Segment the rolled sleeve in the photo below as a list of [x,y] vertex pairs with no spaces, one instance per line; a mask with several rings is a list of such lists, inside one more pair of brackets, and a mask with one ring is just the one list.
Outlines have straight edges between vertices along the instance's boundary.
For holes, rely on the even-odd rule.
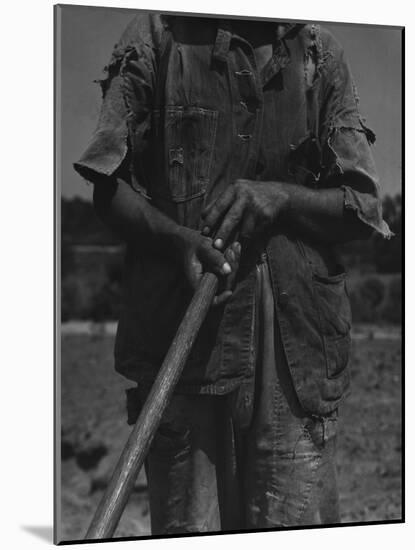
[[322,179],[325,185],[340,185],[344,191],[344,206],[346,210],[353,211],[361,221],[386,238],[392,237],[392,233],[382,216],[382,208],[379,182],[370,146],[375,142],[376,137],[373,131],[367,127],[359,111],[357,92],[349,67],[339,44],[329,34],[326,48],[330,53],[326,78],[323,119],[320,137],[322,145]]
[[128,164],[127,168],[130,182],[137,191],[146,193],[145,172],[142,168],[151,130],[151,117],[156,74],[156,47],[151,27],[146,29],[142,20],[135,20],[127,29],[114,49],[110,62],[105,69],[107,74],[105,79],[99,81],[103,94],[103,98],[98,123],[84,152],[74,164],[75,170],[87,180],[95,183],[104,177],[113,176],[124,162]]

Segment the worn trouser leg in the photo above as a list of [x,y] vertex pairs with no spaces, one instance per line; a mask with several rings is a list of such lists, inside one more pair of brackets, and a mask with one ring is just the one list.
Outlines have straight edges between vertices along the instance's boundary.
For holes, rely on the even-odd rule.
[[216,479],[216,466],[218,462],[216,424],[217,426],[217,412],[210,396],[195,398],[184,396],[175,396],[155,440],[147,460],[146,471],[148,475],[152,534],[191,532],[216,531],[221,529],[218,498],[218,487]]
[[334,523],[339,521],[337,488],[334,455],[337,412],[323,419],[306,415],[298,402],[285,359],[275,316],[268,266],[264,263],[259,267],[261,283],[259,317],[257,371],[253,417],[249,430],[244,436],[246,456],[244,498],[246,505],[246,528],[256,528],[323,523]]
[[258,267],[257,357],[255,387],[246,384],[227,396],[196,396],[175,395],[165,414],[146,461],[149,486],[152,534],[158,534],[248,529],[339,522],[338,501],[334,456],[337,413],[321,419],[306,415],[300,405],[294,391],[280,340],[267,264]]
[[[153,442],[145,464],[149,487],[149,492],[152,535],[163,534],[228,530],[245,528],[242,521],[243,505],[239,475],[240,471],[236,462],[235,443],[232,420],[227,397],[174,395],[164,415]],[[130,422],[135,421],[138,411],[130,410]],[[137,400],[137,391],[130,393],[130,401]],[[139,392],[138,397],[143,403],[146,394]]]

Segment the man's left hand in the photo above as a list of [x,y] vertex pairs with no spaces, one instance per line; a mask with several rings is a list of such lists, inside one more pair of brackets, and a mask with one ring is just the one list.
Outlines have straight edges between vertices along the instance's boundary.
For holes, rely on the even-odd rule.
[[248,239],[272,226],[282,215],[288,211],[290,198],[286,184],[278,182],[264,182],[242,179],[238,179],[234,184],[228,187],[218,199],[203,211],[202,216],[204,220],[203,235],[215,234],[214,246],[221,250],[232,234],[238,232],[241,238]]

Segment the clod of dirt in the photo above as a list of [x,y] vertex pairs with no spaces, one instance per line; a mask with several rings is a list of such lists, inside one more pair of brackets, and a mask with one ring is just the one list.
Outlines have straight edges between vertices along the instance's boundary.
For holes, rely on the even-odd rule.
[[96,444],[96,445],[80,451],[76,455],[76,461],[78,465],[82,470],[87,471],[95,468],[103,457],[108,453],[107,447],[103,444]]

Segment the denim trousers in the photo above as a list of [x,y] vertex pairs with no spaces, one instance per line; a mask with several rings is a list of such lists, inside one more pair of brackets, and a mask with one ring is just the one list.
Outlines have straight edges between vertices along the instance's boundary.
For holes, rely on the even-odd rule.
[[[268,266],[265,260],[257,266],[256,337],[255,377],[231,393],[220,396],[175,394],[167,409],[154,439],[145,464],[148,479],[152,535],[197,532],[213,532],[339,523],[339,512],[335,460],[337,412],[321,417],[307,415],[301,408],[293,387],[281,343],[276,316]],[[130,415],[130,422],[135,420],[137,414]],[[145,392],[141,391],[141,400],[145,399]]]

